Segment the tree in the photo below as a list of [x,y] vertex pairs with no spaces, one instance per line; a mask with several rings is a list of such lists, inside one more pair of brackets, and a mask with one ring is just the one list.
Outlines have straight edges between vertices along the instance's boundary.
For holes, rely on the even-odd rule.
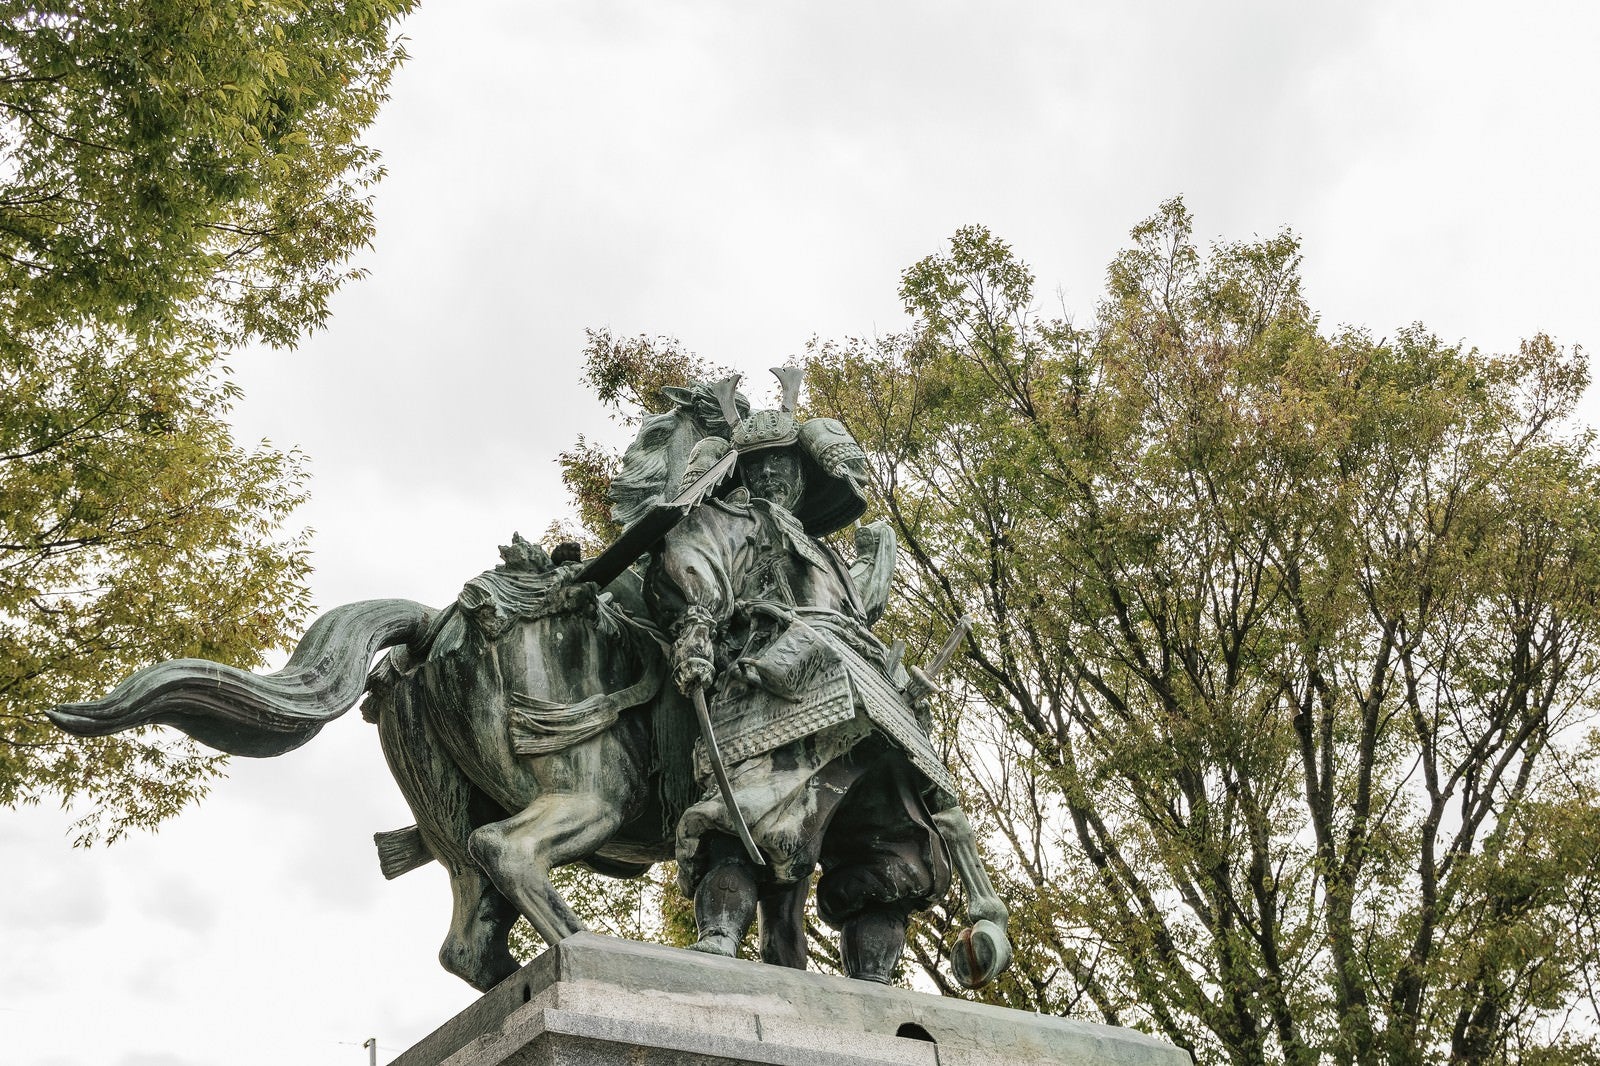
[[[941,724],[1016,910],[1018,964],[993,996],[1016,1006],[1151,1028],[1208,1061],[1381,1063],[1596,1061],[1600,807],[1593,722],[1600,577],[1600,476],[1589,433],[1569,421],[1587,379],[1582,356],[1539,335],[1505,358],[1444,343],[1416,325],[1378,342],[1360,330],[1324,331],[1302,295],[1293,235],[1198,250],[1181,201],[1141,225],[1108,271],[1109,291],[1088,327],[1034,311],[1031,274],[1004,243],[975,226],[905,272],[900,292],[916,325],[902,336],[814,345],[808,378],[814,408],[846,421],[873,457],[874,497],[901,537],[903,577],[885,626],[924,648],[966,613],[978,620],[952,675]],[[955,923],[946,910],[933,912],[914,949],[926,965]]]
[[50,727],[41,712],[57,702],[96,697],[131,670],[156,659],[194,655],[250,666],[285,639],[306,608],[304,539],[280,528],[304,490],[297,454],[236,445],[224,418],[238,391],[222,361],[229,350],[257,341],[285,347],[326,320],[330,294],[359,274],[347,261],[372,235],[369,190],[382,174],[374,150],[360,142],[404,53],[392,31],[413,0],[212,0],[131,4],[89,2],[0,4],[0,395],[0,758],[0,804],[32,803],[49,794],[92,801],[82,841],[154,824],[203,792],[220,761],[149,734],[75,742]]

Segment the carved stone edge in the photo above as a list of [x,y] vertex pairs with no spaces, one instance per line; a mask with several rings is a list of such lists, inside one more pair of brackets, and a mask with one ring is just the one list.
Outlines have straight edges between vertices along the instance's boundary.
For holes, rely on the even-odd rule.
[[[840,1064],[892,1063],[970,1066],[1001,1061],[1026,1066],[1062,1063],[1096,1066],[1189,1066],[1189,1056],[1178,1048],[1136,1031],[1039,1015],[950,998],[583,933],[567,939],[529,964],[396,1060],[394,1066],[499,1066],[503,1063],[660,1062]],[[924,1031],[937,1043],[899,1035],[908,1025]]]

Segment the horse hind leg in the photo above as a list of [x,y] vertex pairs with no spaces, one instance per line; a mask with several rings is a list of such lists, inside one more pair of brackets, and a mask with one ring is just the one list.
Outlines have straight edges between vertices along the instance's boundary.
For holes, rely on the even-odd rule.
[[453,910],[450,930],[438,956],[442,966],[482,991],[487,991],[520,968],[520,964],[510,952],[507,943],[508,932],[519,916],[515,908],[476,866],[467,866],[451,875]]
[[[477,865],[469,860],[449,868],[453,907],[450,928],[438,956],[441,966],[481,991],[487,991],[521,967],[508,948],[508,933],[518,917],[516,909],[494,886]],[[435,860],[418,827],[376,834],[384,876],[390,879]],[[462,834],[461,848],[464,855],[466,833]]]
[[382,748],[393,775],[418,823],[410,829],[376,835],[384,875],[390,879],[435,859],[449,871],[453,903],[451,923],[439,956],[443,968],[485,992],[520,967],[507,945],[508,933],[517,916],[516,909],[496,888],[468,854],[468,840],[474,828],[504,815],[446,755],[426,722],[417,686],[407,679],[379,669],[362,715],[378,725]]
[[586,928],[549,881],[550,869],[582,858],[605,843],[620,827],[623,820],[616,810],[594,796],[574,793],[542,793],[523,811],[509,819],[481,827],[472,833],[469,843],[471,853],[495,883],[547,943],[553,945]]

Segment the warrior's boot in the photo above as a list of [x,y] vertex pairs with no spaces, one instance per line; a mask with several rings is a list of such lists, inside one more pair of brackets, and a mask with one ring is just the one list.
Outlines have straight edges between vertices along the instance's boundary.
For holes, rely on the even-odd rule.
[[840,941],[842,960],[848,977],[885,984],[892,984],[892,974],[899,961],[905,945],[908,917],[901,907],[878,907],[863,909],[843,923]]
[[754,920],[758,898],[754,874],[747,863],[738,859],[726,859],[707,873],[696,888],[694,897],[695,917],[699,938],[691,949],[736,958],[738,946]]

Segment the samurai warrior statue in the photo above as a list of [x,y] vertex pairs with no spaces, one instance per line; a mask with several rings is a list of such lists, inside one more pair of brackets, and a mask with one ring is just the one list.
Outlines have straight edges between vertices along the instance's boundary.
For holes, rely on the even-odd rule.
[[[849,565],[821,538],[847,526],[864,513],[865,454],[840,422],[822,417],[800,422],[794,415],[800,370],[783,369],[784,406],[733,419],[731,381],[724,386],[732,438],[707,437],[690,454],[686,483],[730,453],[737,454],[735,488],[701,501],[666,534],[646,574],[645,595],[657,622],[672,635],[671,674],[677,687],[704,705],[708,720],[696,752],[696,778],[707,790],[678,823],[676,848],[681,887],[693,898],[700,950],[730,956],[757,917],[764,961],[803,968],[805,956],[804,904],[812,873],[819,869],[818,912],[841,936],[841,957],[849,976],[887,984],[903,950],[909,916],[944,896],[951,877],[951,856],[933,814],[954,809],[954,786],[928,740],[925,678],[920,686],[869,628],[884,608],[895,551],[893,534],[881,524],[857,528],[855,562]],[[720,754],[720,775],[710,763]]]

